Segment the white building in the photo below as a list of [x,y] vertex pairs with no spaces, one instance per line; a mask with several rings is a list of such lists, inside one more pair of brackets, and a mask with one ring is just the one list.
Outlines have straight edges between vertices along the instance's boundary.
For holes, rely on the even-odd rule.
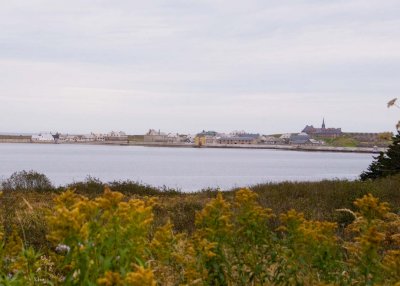
[[113,131],[104,136],[105,141],[123,141],[128,140],[128,137],[125,132],[120,131],[118,132]]
[[50,133],[41,133],[37,135],[32,135],[31,140],[33,142],[53,142],[55,141],[53,135]]

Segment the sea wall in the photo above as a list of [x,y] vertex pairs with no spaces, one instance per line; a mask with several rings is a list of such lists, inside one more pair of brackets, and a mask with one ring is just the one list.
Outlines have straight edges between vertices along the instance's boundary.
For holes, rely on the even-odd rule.
[[29,143],[32,141],[29,139],[12,139],[4,138],[0,138],[0,143]]
[[[59,144],[70,144],[93,145],[106,145],[133,146],[156,147],[203,148],[226,148],[249,149],[269,149],[278,150],[301,151],[328,152],[339,152],[362,153],[377,153],[386,151],[386,148],[353,147],[339,147],[307,145],[272,145],[250,144],[208,144],[200,147],[192,143],[160,142],[149,142],[105,141],[98,141],[96,142],[59,142]],[[32,143],[30,139],[4,139],[0,138],[0,143]],[[35,142],[32,144],[55,144],[50,142]]]
[[156,147],[191,147],[189,148],[197,147],[192,143],[172,142],[129,142],[128,146],[129,145],[134,146]]
[[341,152],[364,153],[378,153],[387,149],[385,148],[379,148],[357,147],[337,147],[327,146],[305,145],[266,145],[244,144],[240,144],[235,145],[227,144],[210,144],[201,147],[204,148],[232,148],[255,149],[272,149],[279,150],[302,151],[309,151],[332,152]]
[[332,152],[339,152],[362,153],[378,153],[387,149],[385,148],[379,148],[357,147],[340,147],[308,145],[272,145],[250,144],[210,144],[204,145],[200,147],[191,143],[171,143],[149,142],[134,143],[130,142],[129,145],[139,146],[156,147],[184,147],[207,148],[227,148],[250,149],[269,149],[282,150],[299,151]]

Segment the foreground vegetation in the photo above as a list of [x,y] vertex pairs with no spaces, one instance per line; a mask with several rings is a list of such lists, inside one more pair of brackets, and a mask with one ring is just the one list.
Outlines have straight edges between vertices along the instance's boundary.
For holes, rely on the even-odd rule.
[[[215,190],[206,190],[193,194],[185,194],[171,190],[160,190],[130,182],[112,182],[108,187],[94,178],[62,188],[55,188],[42,177],[36,177],[42,184],[11,184],[22,179],[14,176],[13,180],[7,180],[0,200],[2,224],[0,235],[0,285],[293,285],[394,285],[400,281],[400,177],[391,177],[368,182],[326,181],[315,183],[287,183],[258,185],[248,189],[219,193]],[[31,181],[33,173],[26,172]]]

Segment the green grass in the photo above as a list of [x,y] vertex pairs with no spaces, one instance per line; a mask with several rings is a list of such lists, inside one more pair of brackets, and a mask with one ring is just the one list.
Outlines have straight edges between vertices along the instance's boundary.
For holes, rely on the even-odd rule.
[[0,139],[14,140],[17,139],[31,139],[31,136],[17,135],[0,135]]
[[[259,195],[258,201],[262,206],[270,208],[276,213],[282,213],[292,209],[303,212],[308,219],[334,221],[344,225],[348,222],[349,218],[345,214],[337,212],[336,209],[345,208],[354,209],[353,201],[369,192],[382,201],[389,202],[394,212],[400,212],[400,175],[379,180],[362,182],[358,181],[328,180],[317,182],[291,182],[262,184],[249,187]],[[145,197],[157,197],[159,202],[154,211],[157,224],[161,224],[170,219],[177,232],[193,232],[195,213],[203,208],[211,199],[216,197],[217,191],[212,189],[194,193],[183,193],[169,189],[160,189],[128,181],[117,181],[109,184],[112,190],[121,192],[130,197],[140,198]],[[12,224],[21,229],[29,230],[29,243],[41,248],[47,244],[45,238],[46,226],[43,219],[45,209],[52,209],[52,199],[59,193],[65,190],[65,188],[58,188],[51,191],[28,191],[4,190],[4,195],[0,200],[0,204],[7,207],[0,210],[4,219],[3,223],[6,229],[10,229]],[[104,187],[103,183],[95,179],[91,179],[84,182],[80,182],[69,185],[68,188],[74,189],[79,193],[91,197],[95,197],[101,194]],[[234,190],[224,192],[224,197],[229,201],[233,199]],[[28,207],[26,201],[32,206],[33,210]]]
[[345,136],[339,136],[341,137],[333,138],[318,138],[322,140],[327,144],[331,146],[338,147],[358,147],[360,144],[361,143],[357,140],[353,138]]
[[128,135],[128,141],[131,142],[144,142],[144,135]]

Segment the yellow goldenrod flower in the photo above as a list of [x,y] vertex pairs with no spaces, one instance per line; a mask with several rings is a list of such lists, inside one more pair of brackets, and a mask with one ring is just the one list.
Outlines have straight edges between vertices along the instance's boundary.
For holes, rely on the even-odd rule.
[[129,272],[126,276],[124,280],[124,284],[126,285],[133,286],[154,286],[156,285],[156,281],[154,279],[153,273],[150,269],[146,269],[141,266],[138,266],[136,271],[134,272]]

